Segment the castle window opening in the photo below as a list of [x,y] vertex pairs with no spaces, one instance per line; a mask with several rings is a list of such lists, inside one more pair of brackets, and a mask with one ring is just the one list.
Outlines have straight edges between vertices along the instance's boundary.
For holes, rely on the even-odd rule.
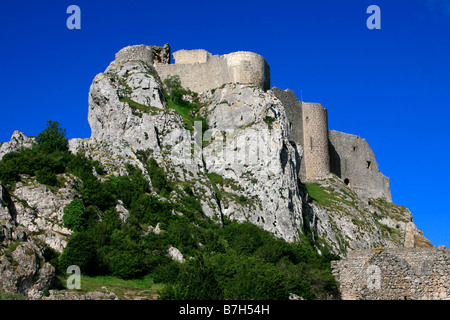
[[353,146],[353,152],[356,152],[357,151],[357,147],[355,146]]
[[372,170],[372,165],[371,161],[367,161],[367,169]]
[[348,178],[347,177],[344,181],[345,184],[348,185],[349,185],[350,182]]
[[292,122],[290,122],[289,125],[290,130],[292,130]]

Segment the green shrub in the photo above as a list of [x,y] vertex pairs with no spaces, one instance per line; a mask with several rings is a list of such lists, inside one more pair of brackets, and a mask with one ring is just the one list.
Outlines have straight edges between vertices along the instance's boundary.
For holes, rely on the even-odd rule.
[[39,183],[51,186],[57,186],[58,182],[56,174],[49,168],[45,167],[41,169],[36,171],[36,179]]
[[138,278],[144,275],[144,271],[146,270],[145,260],[145,256],[141,246],[139,243],[139,236],[133,229],[124,229],[120,230],[114,230],[111,237],[111,243],[108,255],[109,269],[112,275],[124,279]]
[[59,151],[64,151],[68,150],[68,139],[66,136],[66,129],[59,128],[59,122],[52,122],[50,119],[47,123],[47,128],[40,133],[39,134],[36,139],[37,147],[38,149],[46,152]]
[[61,255],[59,261],[59,265],[61,269],[65,271],[69,266],[74,265],[78,266],[83,274],[91,275],[95,274],[98,269],[97,256],[95,242],[93,238],[89,233],[85,232],[79,232],[72,235],[69,240],[67,246]]
[[215,277],[214,271],[211,267],[207,265],[203,257],[200,256],[196,259],[187,261],[180,266],[180,270],[177,281],[174,284],[168,285],[163,289],[160,299],[169,300],[219,300],[224,298],[222,292]]
[[87,224],[87,220],[85,214],[85,209],[82,200],[78,198],[74,198],[69,204],[64,207],[63,212],[64,212],[63,217],[63,222],[65,227],[71,229],[72,231],[79,232],[84,230]]
[[152,183],[152,185],[160,195],[167,196],[169,195],[172,190],[173,190],[171,185],[167,179],[164,171],[158,164],[154,158],[150,158],[147,164],[147,170],[151,179]]

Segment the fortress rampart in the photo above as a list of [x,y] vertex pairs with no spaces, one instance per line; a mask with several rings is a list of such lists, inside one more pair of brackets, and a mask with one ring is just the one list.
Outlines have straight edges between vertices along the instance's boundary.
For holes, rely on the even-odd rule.
[[365,198],[383,198],[392,203],[390,187],[390,180],[380,172],[375,156],[372,150],[369,146],[366,140],[359,137],[358,136],[329,130],[329,140],[331,171],[341,178],[351,188],[361,196]]
[[330,173],[334,173],[363,198],[383,198],[392,203],[389,178],[385,177],[380,171],[374,155],[366,140],[354,135],[329,130],[327,110],[317,103],[307,103],[299,101],[292,90],[282,90],[275,87],[270,89],[280,101],[285,109],[289,124],[289,139],[302,147],[303,151],[303,160],[300,166],[299,175],[302,181],[320,180],[326,178]]
[[342,300],[450,300],[450,250],[438,248],[380,248],[369,250],[358,250],[349,253],[347,257],[341,260],[332,262],[333,273],[340,284],[339,288]]
[[[272,91],[281,102],[286,111],[286,115],[289,122],[289,139],[303,148],[303,159],[300,165],[299,176],[302,181],[310,181],[324,179],[332,172],[338,176],[356,192],[363,197],[370,198],[383,198],[391,202],[389,178],[385,177],[379,170],[374,154],[365,140],[355,136],[335,131],[329,131],[327,110],[321,105],[317,103],[306,103],[298,100],[293,91],[276,88],[271,88]],[[182,86],[199,93],[218,88],[227,83],[234,83],[251,84],[265,91],[270,89],[270,68],[264,58],[256,53],[241,51],[223,55],[213,55],[204,49],[192,50],[180,50],[173,53],[175,63],[171,64],[170,57],[171,53],[170,47],[167,43],[164,47],[141,45],[125,47],[116,54],[116,61],[140,60],[152,65],[162,80],[172,76],[179,76]]]
[[155,65],[156,70],[162,80],[174,75],[178,75],[182,86],[190,89],[195,92],[203,92],[217,88],[227,83],[234,83],[251,84],[267,91],[270,87],[270,69],[267,63],[263,57],[257,54],[250,52],[236,52],[224,55],[214,55],[204,50],[181,50],[173,53],[175,64],[163,64]]

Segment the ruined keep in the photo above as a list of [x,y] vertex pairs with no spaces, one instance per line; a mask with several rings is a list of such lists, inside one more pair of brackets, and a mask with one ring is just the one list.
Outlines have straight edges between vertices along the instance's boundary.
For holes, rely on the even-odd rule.
[[151,65],[164,64],[170,64],[170,56],[171,50],[169,44],[165,44],[163,47],[157,46],[138,45],[132,46],[128,46],[120,50],[115,56],[115,61],[138,60],[143,61]]
[[213,55],[204,49],[192,50],[180,50],[172,53],[175,63],[171,65],[170,54],[170,47],[167,43],[164,47],[141,45],[125,47],[116,54],[116,61],[137,60],[143,61],[153,66],[162,80],[172,76],[178,76],[182,86],[190,89],[195,92],[200,93],[220,87],[228,83],[237,83],[253,85],[265,91],[270,89],[284,107],[289,123],[289,139],[299,145],[303,151],[303,160],[300,165],[299,174],[300,179],[304,182],[325,179],[331,172],[340,178],[363,198],[383,198],[388,201],[392,202],[389,179],[380,172],[374,154],[365,140],[356,136],[328,129],[328,119],[327,110],[320,103],[308,103],[298,100],[294,92],[288,89],[284,90],[275,87],[270,88],[270,67],[262,56],[255,53],[241,51],[223,55]]
[[350,253],[344,259],[332,262],[333,273],[340,285],[339,289],[342,300],[445,300],[450,299],[450,250],[441,248],[378,248],[369,250],[357,250]]
[[327,110],[317,103],[302,103],[302,118],[304,134],[303,135],[304,139],[303,143],[306,180],[312,180],[321,179],[327,176],[330,172],[330,159],[328,149],[328,125]]
[[380,171],[374,155],[366,140],[357,136],[328,129],[328,120],[327,109],[317,103],[307,103],[298,100],[294,92],[288,89],[284,90],[275,87],[271,89],[275,95],[282,103],[286,111],[290,129],[289,138],[303,148],[303,160],[301,164],[299,175],[303,182],[325,179],[331,172],[340,178],[361,197],[366,199],[373,198],[382,198],[392,203],[389,178],[385,177]]

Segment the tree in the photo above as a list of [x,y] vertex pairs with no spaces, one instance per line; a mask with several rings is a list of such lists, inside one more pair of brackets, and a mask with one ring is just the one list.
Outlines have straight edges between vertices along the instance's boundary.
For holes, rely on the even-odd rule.
[[47,123],[47,128],[40,133],[36,138],[37,148],[45,152],[62,151],[68,151],[68,139],[66,136],[66,129],[59,128],[59,122],[52,122],[50,119]]
[[85,229],[87,220],[85,216],[85,212],[83,203],[81,199],[75,197],[72,202],[65,206],[63,212],[64,210],[63,221],[65,227],[70,229],[76,232],[82,231]]

